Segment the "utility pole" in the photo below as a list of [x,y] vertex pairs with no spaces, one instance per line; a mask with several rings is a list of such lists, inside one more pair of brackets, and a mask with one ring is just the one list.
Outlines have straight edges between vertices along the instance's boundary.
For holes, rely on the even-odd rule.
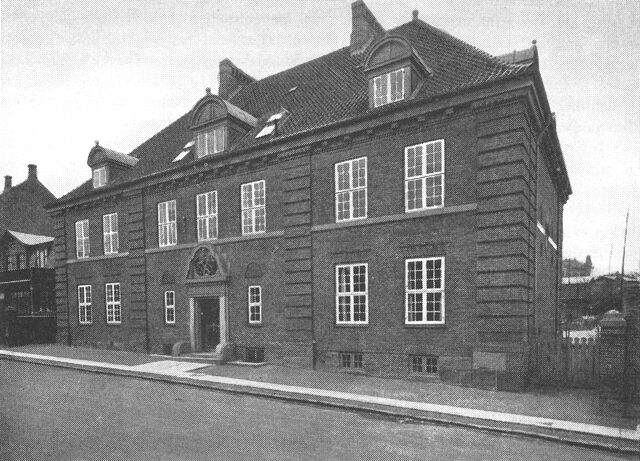
[[625,266],[626,246],[628,226],[629,214],[629,209],[627,212],[626,218],[624,238],[622,258],[621,273],[620,291],[621,307],[620,305],[622,311],[622,301],[624,297],[624,284]]

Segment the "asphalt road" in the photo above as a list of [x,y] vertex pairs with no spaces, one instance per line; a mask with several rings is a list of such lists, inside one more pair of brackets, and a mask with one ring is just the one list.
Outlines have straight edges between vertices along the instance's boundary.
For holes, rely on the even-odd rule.
[[595,460],[634,459],[615,454],[533,439],[508,436],[456,427],[409,423],[364,414],[194,388],[186,386],[84,372],[47,366],[0,360],[0,460],[113,460],[117,459],[188,460],[340,460],[363,459],[494,460],[498,459],[555,460]]

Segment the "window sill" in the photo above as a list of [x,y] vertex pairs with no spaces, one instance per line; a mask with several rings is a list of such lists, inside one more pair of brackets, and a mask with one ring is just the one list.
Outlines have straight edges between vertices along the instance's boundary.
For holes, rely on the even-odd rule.
[[263,324],[262,322],[256,323],[252,323],[248,322],[246,325],[249,327],[254,328],[259,328],[263,326]]
[[376,217],[369,217],[362,219],[337,222],[338,223],[321,224],[312,226],[312,232],[335,230],[350,227],[377,224],[382,224],[419,218],[472,211],[477,210],[477,203],[468,203],[468,204],[416,210],[408,212]]
[[409,324],[405,323],[403,326],[404,328],[413,329],[444,329],[448,328],[446,324]]
[[66,264],[72,264],[85,262],[115,259],[125,257],[129,256],[129,252],[120,252],[118,253],[114,253],[112,254],[95,256],[85,257],[77,259],[67,260]]
[[359,328],[368,327],[370,323],[336,323],[338,322],[334,323],[334,326],[341,328],[354,328],[352,327]]
[[122,322],[107,322],[106,325],[108,326],[117,327],[122,325]]

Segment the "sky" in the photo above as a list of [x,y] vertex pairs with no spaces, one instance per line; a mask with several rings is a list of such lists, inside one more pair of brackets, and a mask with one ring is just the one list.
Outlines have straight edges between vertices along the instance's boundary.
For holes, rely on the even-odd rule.
[[[89,0],[0,0],[0,176],[12,175],[14,185],[26,179],[28,162],[38,164],[39,179],[58,197],[91,177],[86,161],[93,142],[127,153],[188,110],[204,95],[206,86],[217,90],[218,62],[227,57],[254,78],[262,78],[348,45],[351,31],[350,0],[229,1],[217,0]],[[564,211],[564,257],[583,259],[590,253],[597,274],[620,270],[626,213],[630,210],[626,271],[640,269],[640,2],[621,0],[477,0],[426,1],[422,0],[364,0],[383,27],[389,29],[409,21],[415,8],[421,19],[495,56],[531,46],[531,40],[537,40],[541,72],[552,110],[556,113],[557,129],[573,190]]]

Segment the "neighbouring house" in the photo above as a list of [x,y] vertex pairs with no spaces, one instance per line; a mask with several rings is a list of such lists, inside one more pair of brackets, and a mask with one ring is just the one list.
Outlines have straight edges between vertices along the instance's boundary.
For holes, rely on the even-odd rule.
[[56,200],[55,196],[37,179],[37,167],[29,164],[27,180],[12,187],[12,176],[5,176],[5,187],[0,197],[0,343],[14,345],[38,342],[55,342],[55,274],[52,257],[53,237],[52,221],[43,206]]
[[554,121],[541,77],[536,46],[494,57],[420,20],[417,11],[407,23],[386,31],[362,1],[353,2],[350,45],[263,79],[251,77],[227,59],[220,62],[218,95],[208,90],[199,102],[185,102],[186,113],[129,153],[121,153],[96,143],[87,156],[92,178],[50,206],[55,225],[58,340],[72,344],[169,353],[208,352],[218,360],[235,359],[393,376],[421,376],[462,382],[477,371],[491,370],[504,388],[523,388],[537,371],[536,340],[558,335],[563,209],[571,189]]
[[574,258],[568,258],[563,260],[562,265],[562,273],[563,277],[587,277],[591,276],[592,271],[593,267],[592,261],[590,255],[587,255],[584,263],[579,261]]

